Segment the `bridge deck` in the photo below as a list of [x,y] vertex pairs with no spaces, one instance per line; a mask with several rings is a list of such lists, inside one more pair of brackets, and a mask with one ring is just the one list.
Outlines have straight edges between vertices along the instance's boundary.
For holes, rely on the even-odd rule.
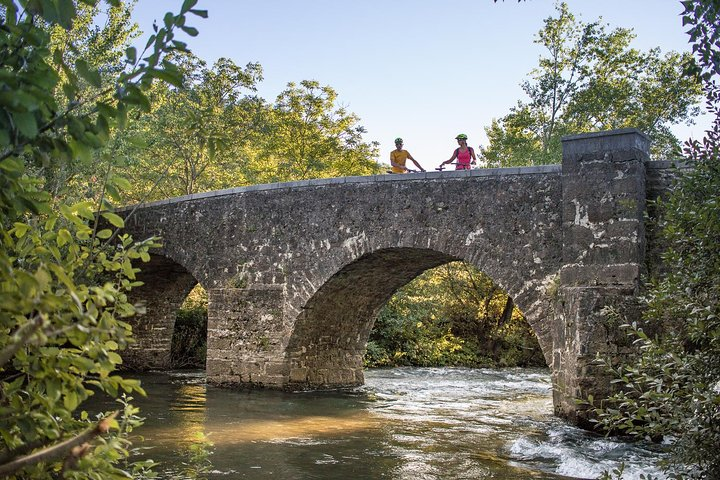
[[[350,183],[367,183],[428,180],[439,179],[475,177],[487,177],[517,175],[561,173],[561,165],[540,165],[542,166],[495,168],[488,168],[440,172],[436,171],[402,174],[385,174],[314,179],[288,182],[252,185],[199,193],[150,202],[142,204],[142,207],[157,206],[182,202],[243,193],[257,191],[298,188]],[[117,209],[121,211],[135,208],[134,205]]]

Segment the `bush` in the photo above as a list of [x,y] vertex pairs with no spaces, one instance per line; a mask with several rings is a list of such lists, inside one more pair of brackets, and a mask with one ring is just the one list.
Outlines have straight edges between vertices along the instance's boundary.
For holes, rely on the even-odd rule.
[[479,367],[504,366],[546,366],[536,337],[522,315],[488,277],[465,263],[455,262],[426,272],[398,291],[380,312],[370,336],[365,362],[367,367],[400,365],[423,366],[456,366]]
[[206,306],[197,306],[187,309],[180,309],[177,314],[175,324],[172,341],[171,356],[171,364],[173,368],[204,368],[206,361],[207,335],[207,325],[208,315]]
[[[163,59],[168,52],[183,46],[172,42],[174,28],[188,29],[185,16],[194,5],[192,0],[185,1],[180,15],[168,14],[141,60],[133,49],[128,49],[118,68],[104,69],[81,56],[72,38],[73,22],[78,20],[78,12],[97,7],[98,0],[69,1],[61,0],[25,1],[4,0],[0,6],[1,109],[0,124],[0,393],[0,477],[13,479],[98,478],[139,478],[148,474],[149,462],[127,463],[132,450],[128,437],[141,422],[124,393],[144,393],[138,381],[118,376],[115,369],[122,361],[120,353],[132,340],[128,318],[143,308],[128,301],[128,292],[141,284],[136,280],[137,264],[150,259],[149,250],[159,246],[154,238],[138,243],[117,231],[125,221],[113,212],[109,199],[130,183],[106,170],[99,202],[74,202],[50,186],[52,172],[71,171],[98,158],[114,133],[123,128],[129,116],[137,116],[148,103],[146,93],[155,78],[180,82],[173,64]],[[94,414],[86,409],[85,400],[98,393],[120,400],[117,411]],[[53,48],[51,34],[67,34],[64,50]],[[94,45],[99,56],[112,56],[110,44]],[[113,7],[121,7],[121,0],[110,0]]]
[[[705,81],[709,109],[715,116],[714,124],[702,142],[692,141],[685,146],[685,157],[694,169],[679,180],[670,198],[658,206],[662,216],[659,225],[666,250],[662,256],[665,268],[651,281],[645,302],[646,310],[642,324],[624,325],[640,352],[634,360],[613,368],[608,359],[604,362],[611,367],[621,391],[609,399],[597,411],[602,428],[652,440],[669,439],[671,455],[666,464],[676,478],[720,479],[720,458],[716,455],[720,441],[720,240],[720,91],[715,81],[720,75],[719,31],[717,21],[720,16],[720,2],[716,0],[682,2],[685,9],[683,23],[690,26],[691,42],[700,62],[690,69]],[[654,336],[648,328],[661,333]]]

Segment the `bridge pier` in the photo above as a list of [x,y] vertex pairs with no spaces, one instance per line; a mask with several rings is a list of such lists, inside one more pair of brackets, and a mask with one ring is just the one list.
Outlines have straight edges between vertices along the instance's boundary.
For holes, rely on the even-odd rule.
[[[645,258],[645,238],[644,215],[646,203],[645,163],[648,159],[649,139],[635,129],[614,131],[571,136],[563,139],[562,187],[563,225],[562,265],[555,305],[552,364],[555,414],[586,427],[590,414],[586,406],[577,404],[577,399],[586,399],[591,395],[596,399],[605,398],[611,391],[610,379],[606,371],[595,362],[597,355],[620,360],[632,351],[626,337],[619,329],[622,317],[631,321],[641,318],[637,299]],[[621,316],[609,314],[611,308]]]
[[209,383],[220,385],[238,385],[282,388],[287,382],[289,371],[284,360],[284,350],[283,337],[285,326],[283,319],[283,312],[285,297],[283,285],[254,285],[248,288],[213,288],[208,290],[208,329],[206,370]]

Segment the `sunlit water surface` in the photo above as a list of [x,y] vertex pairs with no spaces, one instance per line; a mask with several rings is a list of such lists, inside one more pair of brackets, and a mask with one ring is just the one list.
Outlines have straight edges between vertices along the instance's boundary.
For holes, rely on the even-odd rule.
[[[137,401],[147,422],[137,433],[145,437],[144,447],[151,447],[146,456],[160,462],[160,479],[189,478],[194,467],[190,452],[201,446],[209,453],[206,479],[487,479],[536,479],[595,478],[623,462],[627,465],[623,479],[638,479],[641,473],[660,474],[652,465],[659,455],[650,448],[596,436],[569,426],[553,416],[549,372],[545,370],[511,369],[399,368],[366,371],[366,385],[351,392],[317,393],[287,393],[268,391],[240,391],[206,387],[204,374],[195,372],[154,373],[138,375],[149,396]],[[212,445],[199,442],[204,436]]]

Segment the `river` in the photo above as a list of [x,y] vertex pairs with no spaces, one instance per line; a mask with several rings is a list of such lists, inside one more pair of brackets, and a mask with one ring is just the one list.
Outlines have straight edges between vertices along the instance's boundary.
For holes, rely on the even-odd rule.
[[651,466],[659,455],[649,447],[593,435],[568,425],[553,416],[549,371],[536,369],[395,368],[367,370],[365,386],[348,392],[300,393],[231,390],[207,387],[203,372],[175,372],[138,374],[149,397],[135,400],[147,422],[136,432],[145,438],[146,455],[161,463],[157,469],[162,479],[186,479],[198,464],[207,470],[200,479],[408,479],[562,479],[595,478],[623,462],[627,465],[623,479],[639,479],[641,473],[660,474]]

